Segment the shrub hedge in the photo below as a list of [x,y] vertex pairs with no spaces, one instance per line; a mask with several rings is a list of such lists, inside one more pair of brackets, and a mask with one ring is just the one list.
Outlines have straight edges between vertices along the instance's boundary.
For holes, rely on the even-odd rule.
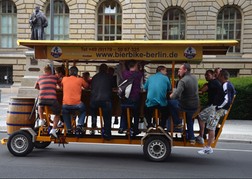
[[[250,120],[252,120],[252,77],[239,77],[235,78],[230,78],[230,80],[233,84],[237,92],[236,98],[234,102],[234,104],[232,108],[228,118],[231,119]],[[204,105],[206,102],[207,98],[207,94],[203,94],[205,95],[200,95],[200,100],[202,105]],[[199,89],[206,81],[204,80],[199,80]]]

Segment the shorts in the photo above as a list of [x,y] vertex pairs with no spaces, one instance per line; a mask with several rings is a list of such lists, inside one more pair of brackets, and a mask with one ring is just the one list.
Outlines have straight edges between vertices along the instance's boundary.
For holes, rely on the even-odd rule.
[[56,115],[60,115],[61,113],[60,105],[59,104],[57,99],[39,99],[38,104],[38,106],[43,106],[41,107],[47,106],[51,109],[52,113],[52,114]]
[[221,117],[225,115],[227,111],[228,110],[222,109],[220,109],[216,111],[216,106],[212,105],[202,110],[199,114],[199,116],[200,120],[204,121],[207,125],[206,126],[207,129],[211,130],[215,130],[218,123]]

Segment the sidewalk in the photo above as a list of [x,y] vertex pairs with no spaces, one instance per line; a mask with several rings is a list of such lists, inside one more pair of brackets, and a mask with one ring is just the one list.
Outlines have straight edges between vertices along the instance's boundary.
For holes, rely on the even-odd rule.
[[[221,135],[219,139],[220,141],[233,142],[241,142],[252,143],[252,120],[227,120],[223,128],[222,134]],[[16,97],[17,95],[18,94],[10,93],[6,90],[2,91],[1,95],[0,110],[0,130],[1,132],[6,131],[6,121],[7,111],[9,106],[9,102],[11,97]],[[199,128],[198,127],[197,121],[195,121],[195,129]]]

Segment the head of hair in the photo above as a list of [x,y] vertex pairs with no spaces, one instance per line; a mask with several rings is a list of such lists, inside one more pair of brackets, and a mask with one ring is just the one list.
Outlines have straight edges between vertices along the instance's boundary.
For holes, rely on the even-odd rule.
[[69,75],[72,76],[78,76],[78,68],[76,66],[72,66],[69,70]]
[[206,71],[205,74],[209,74],[208,73],[212,75],[214,75],[214,71],[209,69],[209,70]]
[[44,72],[49,73],[53,72],[52,71],[51,67],[49,66],[51,65],[46,65],[44,68]]
[[224,70],[222,69],[219,74],[221,76],[226,80],[228,80],[230,76],[229,72],[226,70]]
[[90,73],[87,71],[82,74],[83,76],[84,78],[84,76],[89,77],[90,77]]
[[56,67],[55,70],[57,73],[60,73],[65,76],[65,70],[63,66],[58,66],[60,67]]
[[114,74],[115,70],[113,67],[108,67],[108,73],[112,75]]
[[159,71],[163,70],[167,68],[164,66],[158,66],[156,70],[156,72],[161,72]]
[[128,69],[133,68],[137,63],[138,62],[134,60],[130,60],[129,62],[128,60],[127,67],[128,65]]
[[190,73],[191,69],[191,67],[189,63],[184,63],[183,65],[184,69],[187,69],[187,72],[185,73]]
[[108,66],[107,65],[103,63],[104,64],[101,64],[99,68],[99,72],[103,73],[107,73],[108,69]]

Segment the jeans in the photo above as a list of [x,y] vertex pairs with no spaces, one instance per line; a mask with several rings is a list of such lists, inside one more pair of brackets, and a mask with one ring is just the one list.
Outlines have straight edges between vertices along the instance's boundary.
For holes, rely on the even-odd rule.
[[63,119],[66,125],[67,129],[71,130],[69,129],[73,128],[71,126],[71,114],[76,113],[74,112],[79,112],[78,118],[78,122],[77,126],[78,125],[84,126],[85,117],[86,113],[86,109],[84,104],[81,102],[80,104],[76,105],[63,105],[62,107],[62,111]]
[[104,124],[104,132],[107,136],[111,136],[111,126],[112,110],[112,105],[111,101],[91,101],[90,106],[90,111],[92,118],[95,116],[97,116],[97,111],[100,106],[102,109]]
[[120,128],[122,128],[124,130],[128,128],[129,127],[127,126],[132,124],[127,124],[127,117],[126,108],[128,107],[132,110],[133,118],[134,118],[133,131],[136,132],[138,131],[139,119],[139,110],[140,102],[139,100],[135,101],[134,101],[130,99],[126,99],[126,100],[121,101],[121,112],[122,110],[121,117]]
[[186,116],[187,130],[188,140],[193,140],[195,139],[194,132],[194,120],[192,119],[193,115],[197,110],[197,108],[193,109],[182,109],[179,104],[179,101],[177,100],[168,100],[168,107],[171,113],[173,119],[174,125],[181,123],[181,120],[179,118],[179,111],[181,111],[186,112]]
[[165,106],[155,105],[157,106],[145,107],[145,117],[147,121],[148,126],[146,127],[148,128],[152,126],[151,120],[153,116],[153,113],[156,108],[160,111],[161,115],[160,127],[161,126],[163,128],[165,128],[166,124],[166,120],[167,120],[169,115],[169,111],[167,110],[167,106]]

